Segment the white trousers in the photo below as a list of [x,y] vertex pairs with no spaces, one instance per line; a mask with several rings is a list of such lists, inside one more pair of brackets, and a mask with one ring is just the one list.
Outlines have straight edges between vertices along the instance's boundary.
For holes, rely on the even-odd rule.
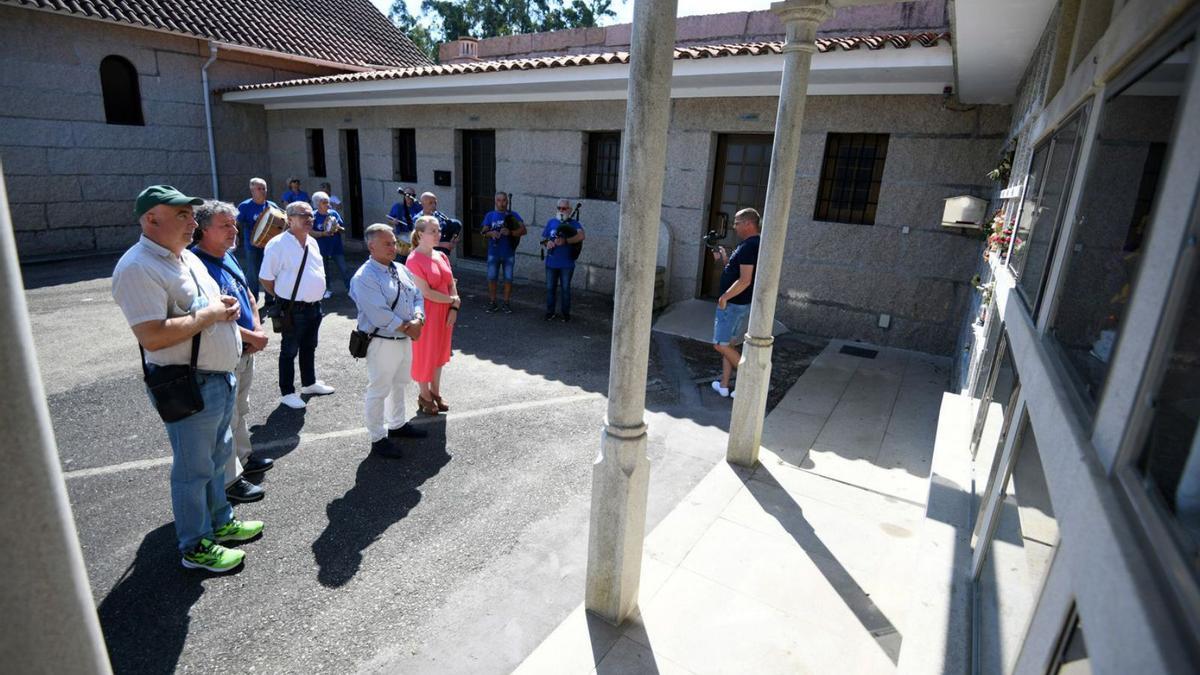
[[249,399],[254,373],[254,354],[242,354],[234,372],[237,384],[236,398],[230,424],[233,436],[234,451],[230,456],[225,469],[225,483],[228,488],[242,473],[242,464],[250,457],[252,450],[247,418],[249,411]]
[[365,411],[366,425],[371,442],[387,437],[388,430],[401,427],[407,420],[405,401],[407,387],[411,382],[411,340],[393,340],[376,338],[370,341],[366,358],[368,378],[365,396]]

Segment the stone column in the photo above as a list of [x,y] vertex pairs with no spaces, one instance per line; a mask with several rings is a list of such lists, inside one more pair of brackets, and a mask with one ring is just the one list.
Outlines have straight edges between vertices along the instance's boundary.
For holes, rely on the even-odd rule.
[[775,309],[798,157],[812,55],[816,51],[815,36],[818,25],[833,15],[833,7],[825,0],[787,0],[772,4],[771,10],[779,16],[786,26],[786,41],[783,47],[784,64],[773,143],[771,166],[762,221],[763,225],[748,329],[737,374],[737,395],[733,402],[726,461],[748,467],[757,463],[770,376]]
[[619,235],[607,412],[599,454],[594,463],[585,608],[614,625],[623,622],[636,608],[645,525],[649,464],[646,452],[645,396],[658,235],[664,180],[675,28],[676,0],[635,0],[625,127],[622,139]]
[[0,327],[0,374],[6,390],[0,412],[0,434],[6,449],[0,484],[8,525],[0,536],[0,546],[6,553],[7,561],[0,585],[0,613],[6,618],[0,640],[0,657],[6,671],[26,673],[111,673],[70,510],[34,349],[6,193],[0,178]]

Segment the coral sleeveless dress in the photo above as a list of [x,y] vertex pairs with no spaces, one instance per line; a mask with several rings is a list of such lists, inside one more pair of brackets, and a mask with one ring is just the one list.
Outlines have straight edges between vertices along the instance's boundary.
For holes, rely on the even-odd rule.
[[[425,298],[426,323],[419,339],[413,342],[411,376],[414,382],[431,382],[434,370],[450,360],[453,327],[447,326],[446,321],[450,305]],[[424,280],[432,290],[449,296],[452,272],[447,256],[435,250],[433,259],[414,249],[407,258],[406,266],[413,275]]]

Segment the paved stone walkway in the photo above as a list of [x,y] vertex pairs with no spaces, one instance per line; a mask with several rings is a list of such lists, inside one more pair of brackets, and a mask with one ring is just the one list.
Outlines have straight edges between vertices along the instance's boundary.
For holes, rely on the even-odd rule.
[[928,476],[950,360],[899,350],[872,348],[874,359],[842,353],[843,341],[832,341],[767,418],[759,467],[749,471],[721,462],[647,537],[640,593],[640,616],[616,629],[577,608],[518,668],[518,673],[893,673],[905,631],[918,528],[923,518]]

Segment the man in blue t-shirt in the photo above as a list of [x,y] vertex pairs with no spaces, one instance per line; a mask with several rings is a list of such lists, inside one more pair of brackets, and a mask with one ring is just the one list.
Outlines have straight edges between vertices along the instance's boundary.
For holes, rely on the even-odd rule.
[[222,294],[235,297],[243,309],[237,320],[242,343],[242,352],[234,373],[236,387],[235,402],[230,420],[234,449],[225,467],[226,497],[233,502],[248,502],[261,500],[265,493],[263,488],[246,480],[244,474],[262,473],[273,467],[273,461],[268,458],[253,457],[247,418],[249,411],[249,397],[254,371],[254,354],[266,347],[269,338],[261,325],[255,301],[250,292],[246,278],[232,253],[237,241],[236,210],[231,204],[214,200],[208,200],[193,210],[197,226],[193,236],[194,244],[191,249],[200,259],[221,289]]
[[[510,210],[509,197],[506,192],[496,192],[495,197],[495,210],[491,211],[484,217],[481,227],[481,233],[488,241],[487,272],[489,295],[489,304],[485,311],[491,313],[499,309],[505,313],[512,313],[510,301],[515,261],[515,247],[521,237],[527,233],[527,229],[520,215],[516,212]],[[501,272],[503,272],[504,285],[503,306],[497,306],[497,286]]]
[[401,201],[394,203],[387,216],[388,222],[392,227],[398,239],[403,235],[410,238],[415,218],[421,214],[422,208],[416,197],[416,193],[413,188],[405,186],[397,188],[397,192],[401,195]]
[[[262,262],[264,249],[252,245],[255,224],[263,211],[269,207],[280,209],[275,203],[267,199],[267,182],[261,178],[255,177],[250,180],[249,186],[251,198],[241,202],[237,207],[236,223],[242,234],[243,263],[251,293],[256,301],[259,293],[258,272]],[[271,299],[269,295],[264,304],[270,304]]]
[[[545,248],[546,284],[546,309],[545,320],[550,321],[557,317],[564,322],[570,322],[570,286],[575,267],[574,246],[581,244],[586,236],[583,227],[577,220],[571,218],[571,207],[568,199],[559,199],[556,209],[556,217],[549,220],[542,233],[542,243]],[[561,314],[555,315],[555,302],[556,290],[561,287]],[[569,236],[558,229],[564,225],[575,229],[575,234]]]
[[724,290],[718,299],[714,323],[713,347],[722,357],[722,375],[720,381],[712,381],[712,388],[722,397],[731,396],[730,379],[740,360],[740,353],[730,345],[734,331],[744,331],[744,325],[750,311],[760,239],[761,221],[759,213],[750,207],[737,212],[734,217],[734,229],[741,242],[729,256],[723,247],[718,247],[713,253],[714,258],[724,264],[719,287]]
[[289,179],[288,184],[288,190],[284,192],[281,198],[284,206],[298,201],[307,203],[311,200],[309,194],[301,189],[301,182],[299,178],[294,177]]

